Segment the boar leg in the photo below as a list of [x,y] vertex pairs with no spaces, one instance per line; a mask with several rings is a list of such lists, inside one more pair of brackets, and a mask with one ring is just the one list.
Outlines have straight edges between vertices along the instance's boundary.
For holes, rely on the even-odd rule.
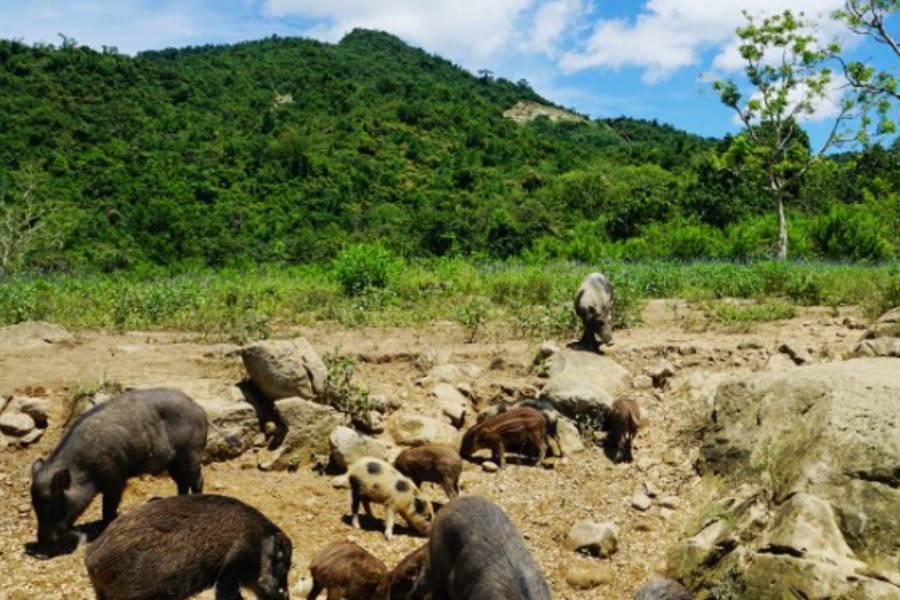
[[117,517],[119,504],[120,504],[125,487],[125,481],[106,488],[102,491],[102,512],[104,524],[108,525]]
[[444,491],[449,499],[451,500],[458,496],[458,488],[457,490],[458,481],[456,484],[448,477],[442,478],[441,486]]
[[371,500],[367,497],[363,496],[361,500],[362,500],[362,504],[367,516],[371,518],[375,518],[371,508]]
[[547,443],[545,438],[542,436],[537,440],[538,456],[536,465],[541,465],[546,458],[547,450]]
[[242,600],[240,588],[240,571],[233,565],[226,565],[220,573],[217,579],[215,589],[215,600]]
[[307,600],[316,600],[320,594],[323,590],[322,586],[317,580],[313,579],[313,584],[311,590],[307,596]]
[[385,520],[385,535],[387,540],[391,540],[393,536],[393,529],[394,525],[395,513],[393,507],[389,505],[386,505]]
[[351,503],[352,525],[354,528],[358,529],[360,528],[359,517],[360,494],[356,486],[351,486]]
[[626,434],[625,437],[623,456],[623,460],[626,462],[633,462],[632,448],[633,436],[630,434]]
[[[329,587],[326,596],[327,600],[344,600],[344,591],[342,588],[334,587]],[[353,600],[353,596],[349,596],[350,600]]]
[[500,469],[504,469],[506,465],[505,448],[503,440],[499,440],[496,444],[492,450],[493,459],[498,464]]

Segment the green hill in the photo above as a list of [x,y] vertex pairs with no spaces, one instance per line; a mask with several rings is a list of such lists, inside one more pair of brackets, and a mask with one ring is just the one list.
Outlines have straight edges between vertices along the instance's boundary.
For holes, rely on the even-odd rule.
[[[66,39],[60,48],[0,40],[0,194],[8,204],[23,196],[23,175],[36,173],[41,218],[56,235],[28,249],[31,266],[52,269],[116,269],[141,263],[168,264],[190,261],[213,265],[254,261],[311,261],[328,258],[350,242],[379,240],[404,255],[483,253],[502,257],[520,253],[541,238],[556,238],[582,224],[600,222],[611,240],[631,238],[651,223],[675,218],[686,210],[702,214],[689,201],[715,142],[651,122],[625,118],[552,123],[545,117],[520,125],[502,114],[520,100],[549,104],[526,84],[469,72],[387,34],[357,29],[335,45],[297,38],[271,38],[242,44],[171,49],[124,56],[109,48],[99,53]],[[717,181],[718,195],[701,203],[733,201],[737,184]],[[738,208],[725,219],[738,219],[747,213]]]

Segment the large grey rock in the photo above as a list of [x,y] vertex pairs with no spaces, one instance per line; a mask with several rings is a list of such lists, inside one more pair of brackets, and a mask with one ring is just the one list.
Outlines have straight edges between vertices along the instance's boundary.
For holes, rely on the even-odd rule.
[[900,306],[882,315],[861,337],[851,352],[851,356],[888,357],[900,357]]
[[326,366],[311,344],[304,337],[291,340],[275,340],[263,341],[244,347],[241,356],[250,378],[266,397],[273,401],[291,397],[297,397],[309,400],[319,400],[323,398],[327,376]]
[[440,383],[434,387],[433,393],[443,414],[450,418],[452,424],[458,428],[462,426],[468,406],[468,401],[456,387],[446,383]]
[[209,424],[206,452],[206,460],[221,461],[239,456],[254,446],[263,429],[257,410],[249,401],[223,398],[218,400],[205,400],[198,403],[206,411]]
[[898,598],[900,593],[900,469],[900,374],[893,358],[875,358],[796,367],[789,371],[761,372],[719,385],[715,400],[712,424],[702,443],[701,470],[724,477],[730,491],[700,512],[705,517],[690,528],[688,537],[670,555],[670,574],[696,588],[712,589],[734,576],[748,598],[783,598],[779,590],[790,590],[799,598]]
[[388,420],[388,431],[396,443],[407,446],[416,446],[426,444],[438,444],[453,447],[457,446],[458,431],[450,425],[437,419],[415,415],[397,413]]
[[548,380],[541,393],[541,397],[549,401],[563,414],[573,418],[583,415],[605,417],[615,397],[626,389],[631,379],[627,370],[609,357],[591,352],[566,349],[549,356]]
[[331,463],[343,470],[358,459],[365,456],[369,456],[385,460],[390,450],[387,444],[376,439],[361,435],[351,428],[344,426],[338,426],[331,433],[329,437]]
[[258,459],[258,467],[263,470],[292,470],[320,461],[324,462],[330,453],[329,436],[338,425],[344,424],[346,417],[331,407],[298,397],[276,400],[276,409],[287,430],[283,438],[275,449],[266,448],[261,450]]
[[74,336],[61,326],[41,321],[27,321],[0,328],[0,352],[20,352],[24,350],[30,350],[44,348],[53,344],[71,344],[75,342]]
[[565,546],[568,550],[577,551],[585,551],[596,556],[603,558],[613,555],[618,549],[618,529],[615,524],[609,522],[601,523],[589,520],[582,520],[575,523],[568,533],[565,542]]

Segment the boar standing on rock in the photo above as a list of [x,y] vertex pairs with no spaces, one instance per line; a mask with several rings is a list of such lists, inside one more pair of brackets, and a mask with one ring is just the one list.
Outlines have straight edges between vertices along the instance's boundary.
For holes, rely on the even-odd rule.
[[518,449],[526,446],[538,450],[537,464],[541,464],[545,459],[548,446],[546,431],[546,420],[543,414],[537,410],[527,407],[520,407],[487,418],[470,428],[463,437],[460,452],[462,458],[470,460],[474,452],[487,447],[491,450],[493,459],[501,468],[505,468],[506,460],[505,455],[507,447]]
[[605,427],[608,433],[605,442],[608,453],[613,460],[617,460],[621,450],[622,458],[625,462],[633,461],[632,444],[640,426],[640,409],[636,400],[629,398],[627,399],[619,399],[614,402],[606,418]]
[[284,600],[288,598],[288,580],[292,551],[291,541],[279,528],[257,510],[235,499],[216,495],[190,495],[154,500],[131,510],[113,522],[87,550],[85,563],[98,600],[182,600],[215,585],[217,600],[241,599],[240,586],[247,586],[263,600]]
[[427,534],[434,516],[433,508],[431,502],[423,496],[414,483],[385,461],[371,457],[363,457],[352,464],[348,470],[352,499],[352,527],[359,528],[359,506],[361,501],[368,516],[373,517],[370,504],[374,502],[385,505],[385,535],[388,540],[392,540],[395,514],[397,512],[417,531],[422,534]]
[[328,598],[344,598],[348,600],[381,600],[387,598],[387,589],[389,577],[386,567],[383,563],[357,544],[350,542],[334,542],[321,549],[314,558],[310,566],[313,585],[312,589],[308,595],[306,600],[314,600],[326,589]]
[[115,518],[128,477],[144,474],[157,474],[166,469],[177,485],[179,494],[200,493],[204,487],[201,466],[206,444],[208,423],[204,410],[186,395],[178,390],[159,388],[124,392],[93,408],[77,418],[47,460],[37,459],[32,466],[31,496],[38,523],[38,543],[43,546],[54,544],[68,531],[98,492],[103,494],[103,522],[107,525]]
[[[582,348],[593,351],[598,353],[600,344],[612,345],[612,332],[613,288],[604,275],[597,271],[588,275],[582,282],[576,294],[574,303],[575,311],[583,325],[583,334],[577,345]],[[596,340],[599,335],[600,341]]]
[[440,484],[450,500],[459,495],[459,480],[462,470],[462,461],[456,450],[442,446],[430,444],[403,450],[394,461],[394,466],[398,471],[412,480],[417,487],[421,486],[424,481]]
[[426,563],[408,598],[421,600],[431,593],[433,599],[466,600],[550,600],[550,593],[544,578],[525,545],[521,536],[502,509],[485,498],[469,496],[453,500],[441,510],[435,520],[429,539]]

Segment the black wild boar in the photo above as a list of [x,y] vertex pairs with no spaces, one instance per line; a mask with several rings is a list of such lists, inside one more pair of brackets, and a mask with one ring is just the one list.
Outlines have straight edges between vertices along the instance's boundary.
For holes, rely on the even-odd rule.
[[613,288],[604,275],[597,272],[588,275],[582,282],[576,294],[574,303],[575,311],[583,325],[583,334],[578,344],[582,348],[598,352],[600,344],[612,344],[612,333]]
[[462,460],[456,450],[442,446],[430,444],[406,449],[399,454],[394,462],[394,466],[399,472],[408,477],[420,488],[423,482],[433,482],[441,485],[444,491],[451,500],[459,495],[459,480],[462,470]]
[[262,600],[281,600],[289,598],[288,580],[292,551],[291,541],[279,528],[257,510],[235,499],[223,496],[202,494],[158,499],[132,509],[114,521],[86,551],[85,563],[98,600],[182,600],[215,585],[217,600],[240,599],[240,586],[250,587]]
[[179,390],[159,388],[124,392],[78,417],[46,461],[38,458],[32,466],[31,497],[38,524],[38,543],[43,546],[54,544],[67,532],[97,493],[103,494],[103,520],[106,525],[114,519],[128,478],[146,473],[155,474],[167,469],[177,485],[179,494],[201,493],[203,486],[201,467],[207,436],[207,418],[202,408]]
[[408,597],[412,600],[421,600],[431,593],[434,599],[465,600],[550,600],[549,590],[542,574],[525,546],[521,536],[502,509],[483,497],[467,496],[453,500],[437,513],[429,538],[428,553],[424,567]]
[[694,596],[685,588],[680,584],[670,579],[658,579],[649,582],[640,587],[633,597],[633,600],[693,600]]
[[387,598],[388,572],[383,563],[357,544],[352,542],[334,542],[319,550],[310,565],[313,586],[306,600],[314,600],[326,589],[328,598],[345,598],[349,600],[383,600]]

